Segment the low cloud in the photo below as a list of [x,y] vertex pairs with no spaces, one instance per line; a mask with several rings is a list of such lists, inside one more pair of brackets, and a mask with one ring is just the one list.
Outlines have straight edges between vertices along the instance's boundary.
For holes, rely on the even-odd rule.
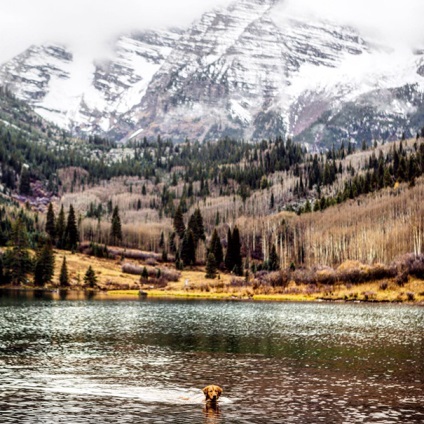
[[[208,10],[227,5],[235,0],[106,0],[78,0],[68,1],[46,0],[2,0],[0,6],[0,35],[2,42],[0,53],[0,64],[23,51],[31,45],[47,42],[63,43],[87,52],[91,56],[99,57],[106,53],[107,42],[119,33],[158,27],[186,27]],[[424,14],[424,0],[416,0],[281,0],[274,15],[276,19],[284,20],[289,15],[300,15],[315,19],[327,19],[359,28],[364,33],[393,46],[424,47],[424,34],[422,28],[422,18]]]
[[107,42],[119,33],[158,27],[185,27],[200,16],[205,11],[228,4],[232,0],[156,0],[152,1],[142,0],[78,0],[68,1],[46,0],[3,0],[0,5],[0,36],[2,40],[2,47],[0,51],[0,64],[20,53],[33,44],[48,42],[62,43],[85,50],[92,55],[101,56],[104,52]]
[[394,47],[420,48],[424,47],[424,32],[422,28],[422,22],[424,14],[424,0],[394,0],[390,1],[382,0],[285,0],[279,9],[278,15],[282,20],[289,15],[294,16],[305,16],[311,19],[327,19],[342,25],[350,25],[360,30],[362,34]]

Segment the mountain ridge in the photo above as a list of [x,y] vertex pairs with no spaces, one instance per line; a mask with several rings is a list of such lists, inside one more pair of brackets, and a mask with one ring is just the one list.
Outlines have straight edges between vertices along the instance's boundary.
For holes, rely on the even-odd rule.
[[[0,84],[7,85],[17,97],[30,103],[41,116],[79,135],[95,133],[123,140],[161,135],[177,141],[187,139],[211,140],[227,136],[235,138],[253,140],[289,135],[310,148],[321,148],[343,141],[361,142],[364,136],[369,143],[373,139],[397,139],[404,132],[410,135],[424,124],[421,103],[424,90],[424,52],[399,56],[388,48],[364,37],[355,29],[319,20],[313,21],[284,15],[279,0],[238,0],[227,6],[207,12],[187,29],[149,30],[119,36],[114,43],[112,57],[104,60],[95,60],[58,45],[35,46],[0,67]],[[329,116],[342,116],[341,121],[351,123],[332,129],[337,124],[327,122]],[[373,131],[357,131],[363,120],[372,122]],[[353,117],[351,104],[359,101],[361,111]],[[384,93],[385,107],[378,100],[378,93]],[[388,123],[380,130],[377,122],[386,119]],[[403,88],[407,94],[401,96],[396,90]],[[411,96],[421,100],[411,104]],[[362,105],[368,112],[364,118]],[[413,95],[407,93],[412,86]]]

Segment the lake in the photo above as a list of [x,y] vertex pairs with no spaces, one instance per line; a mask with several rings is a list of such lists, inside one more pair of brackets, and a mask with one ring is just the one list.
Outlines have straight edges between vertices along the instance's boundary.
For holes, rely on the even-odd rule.
[[[222,301],[162,300],[111,300],[54,298],[51,294],[38,294],[19,292],[0,292],[0,423],[320,423],[424,423],[424,308],[417,306],[361,304],[228,302]],[[208,384],[218,384],[225,389],[217,408],[206,408],[202,401],[201,389]]]

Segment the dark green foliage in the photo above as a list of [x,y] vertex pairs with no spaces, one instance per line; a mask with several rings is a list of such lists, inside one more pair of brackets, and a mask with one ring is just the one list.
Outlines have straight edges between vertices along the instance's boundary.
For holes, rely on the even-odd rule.
[[227,250],[225,260],[225,265],[228,271],[233,272],[237,275],[243,275],[242,265],[241,248],[240,236],[239,231],[237,227],[235,227],[232,233],[229,228],[227,238],[228,239]]
[[217,268],[218,267],[220,267],[224,260],[223,253],[222,245],[220,240],[216,229],[214,229],[211,239],[209,248],[209,252],[211,252],[214,256]]
[[165,245],[164,234],[162,230],[159,243],[159,248],[163,249]]
[[6,280],[4,272],[3,255],[4,254],[0,254],[0,285],[8,283]]
[[35,262],[34,277],[34,284],[39,287],[44,287],[47,283],[51,283],[54,273],[54,264],[55,266],[54,258],[54,254],[52,246],[49,239],[41,248],[37,253]]
[[225,266],[227,270],[231,272],[233,270],[234,266],[234,256],[232,241],[232,233],[230,227],[227,232],[227,248],[225,258]]
[[84,280],[83,278],[85,285],[89,288],[95,288],[97,284],[97,278],[95,272],[92,267],[90,264],[84,276]]
[[102,245],[100,245],[94,242],[91,242],[90,245],[91,254],[96,257],[101,258],[106,258],[106,259],[110,257],[108,249],[106,244]]
[[214,254],[210,252],[208,255],[206,265],[206,273],[205,277],[210,279],[214,279],[216,276],[217,266]]
[[203,219],[199,208],[197,208],[194,213],[190,217],[188,225],[188,229],[192,230],[195,246],[197,247],[199,240],[205,240],[205,234],[204,230]]
[[61,267],[59,279],[59,283],[60,287],[67,287],[70,285],[69,278],[68,270],[66,261],[66,257],[64,255]]
[[240,236],[239,231],[237,226],[236,226],[233,231],[232,238],[232,246],[234,253],[233,252],[234,262],[234,273],[239,276],[243,275],[242,265],[241,246]]
[[57,246],[60,250],[65,248],[66,240],[66,234],[65,215],[63,205],[61,205],[61,207],[56,223],[56,232]]
[[69,210],[66,228],[65,233],[66,247],[68,250],[75,251],[77,247],[79,241],[79,237],[76,219],[75,212],[72,204],[71,203]]
[[33,268],[33,263],[28,252],[29,243],[27,231],[25,225],[21,216],[19,216],[14,223],[12,227],[11,238],[10,243],[11,249],[7,250],[4,255],[4,265],[5,273],[11,284],[18,285],[26,282],[28,274],[32,272]]
[[117,205],[113,210],[111,225],[111,230],[110,234],[111,238],[111,243],[114,244],[119,244],[122,240],[122,227],[120,218],[119,213],[119,209]]
[[31,195],[30,176],[30,172],[26,168],[24,169],[23,169],[21,174],[19,187],[19,191],[21,195]]
[[148,280],[149,275],[146,267],[144,265],[141,276],[144,280]]
[[184,236],[185,232],[185,226],[182,212],[180,207],[178,207],[175,213],[174,218],[173,225],[176,233],[180,238],[181,240]]
[[162,253],[162,262],[168,262],[168,255],[166,250],[163,250]]
[[51,238],[52,242],[54,242],[56,237],[56,227],[55,216],[52,203],[49,203],[46,219],[46,224],[45,228],[46,232],[49,236]]
[[181,249],[181,259],[183,262],[184,266],[189,266],[194,265],[196,261],[195,254],[195,246],[194,237],[192,232],[189,228],[185,233],[183,239]]
[[268,265],[268,269],[271,271],[276,271],[280,269],[280,261],[276,251],[275,245],[272,245],[271,251],[269,256]]
[[183,262],[181,261],[179,252],[176,252],[175,261],[175,265],[177,270],[183,270],[184,264],[183,266]]

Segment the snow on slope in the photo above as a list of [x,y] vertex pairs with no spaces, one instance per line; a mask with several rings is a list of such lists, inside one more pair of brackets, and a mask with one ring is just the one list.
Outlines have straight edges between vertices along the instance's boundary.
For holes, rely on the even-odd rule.
[[[114,43],[112,56],[106,60],[97,60],[55,45],[33,47],[0,68],[0,83],[9,85],[19,98],[29,101],[42,116],[64,127],[80,132],[98,132],[124,140],[160,134],[177,140],[186,138],[211,139],[227,135],[241,138],[258,140],[279,134],[299,136],[306,142],[316,141],[317,128],[325,129],[332,116],[352,113],[352,107],[346,108],[352,102],[361,103],[361,118],[353,116],[337,117],[346,126],[340,129],[348,138],[358,136],[351,128],[357,127],[359,119],[371,122],[374,115],[394,123],[388,132],[397,133],[410,122],[421,123],[420,93],[424,92],[424,55],[389,49],[363,37],[354,29],[328,22],[312,21],[300,17],[282,16],[281,0],[236,0],[230,6],[208,12],[186,30],[148,31],[120,36]],[[378,133],[379,124],[373,123],[375,137],[387,132]],[[401,87],[413,87],[402,92]]]

